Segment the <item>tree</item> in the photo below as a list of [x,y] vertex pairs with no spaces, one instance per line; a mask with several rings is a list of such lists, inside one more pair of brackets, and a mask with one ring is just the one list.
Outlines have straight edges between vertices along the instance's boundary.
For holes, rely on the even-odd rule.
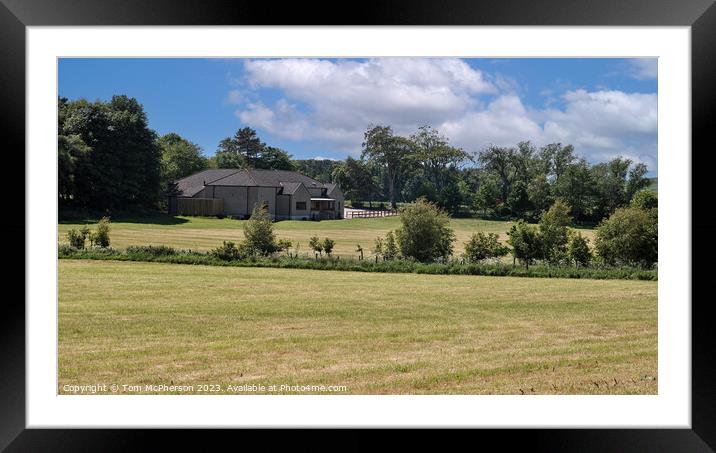
[[354,159],[349,156],[346,161],[333,168],[332,175],[333,181],[339,185],[346,198],[354,202],[359,201],[371,201],[380,195],[380,189],[376,183],[370,170],[364,162]]
[[446,259],[452,255],[455,236],[453,229],[449,225],[449,216],[437,206],[423,199],[418,199],[417,201],[401,209],[400,214],[401,227],[396,230],[395,235],[400,253],[403,257],[423,262],[429,262],[441,259]]
[[514,216],[521,217],[530,207],[528,188],[524,181],[518,179],[512,186],[507,201],[507,205]]
[[162,159],[161,163],[163,186],[166,187],[169,183],[207,168],[207,160],[202,154],[201,148],[197,145],[183,138],[175,133],[169,133],[159,138],[157,142],[161,152]]
[[626,187],[625,191],[627,200],[631,200],[636,193],[649,186],[649,179],[645,177],[648,170],[646,164],[642,163],[638,163],[630,170],[628,179],[626,183]]
[[592,258],[592,253],[588,244],[589,241],[578,232],[571,232],[567,249],[567,255],[570,261],[577,266],[588,266]]
[[506,201],[510,192],[512,181],[516,172],[515,164],[515,150],[511,148],[491,146],[479,153],[478,160],[487,172],[495,174],[499,180],[500,184],[500,197],[502,202]]
[[264,203],[260,204],[256,204],[248,221],[243,225],[244,239],[243,247],[251,254],[255,254],[264,256],[268,256],[274,253],[279,249],[273,229],[273,223],[268,212],[267,204]]
[[646,210],[658,209],[658,193],[648,190],[642,190],[635,193],[630,202],[630,207]]
[[648,210],[630,207],[616,209],[609,218],[601,222],[596,231],[595,247],[598,255],[606,264],[621,264],[650,266],[658,261],[658,226],[656,217]]
[[263,149],[261,154],[255,160],[255,168],[264,169],[269,169],[293,171],[296,169],[289,153],[279,148],[268,146]]
[[551,262],[557,262],[565,257],[568,240],[568,227],[572,224],[572,219],[570,214],[571,208],[561,199],[557,199],[550,209],[542,214],[539,224],[539,228],[543,250],[542,254],[545,259]]
[[60,201],[67,203],[71,203],[77,195],[75,183],[75,179],[78,169],[78,162],[81,163],[87,160],[89,153],[93,150],[87,146],[79,135],[58,135],[58,193]]
[[72,193],[63,195],[77,205],[98,210],[137,207],[156,207],[161,195],[161,154],[156,142],[156,133],[149,129],[146,114],[138,100],[122,95],[112,97],[109,102],[98,101],[91,103],[83,99],[71,101],[62,98],[58,99],[58,146],[61,150],[61,174],[65,192],[70,187],[66,183],[70,180]]
[[325,238],[322,243],[322,250],[330,257],[332,253],[333,248],[335,244],[335,241],[331,239],[327,238]]
[[388,186],[389,200],[393,209],[397,208],[396,199],[396,184],[399,177],[409,163],[405,162],[410,158],[414,146],[412,142],[404,137],[394,136],[391,126],[373,126],[368,128],[364,135],[363,150],[361,156],[362,160],[366,158],[371,162],[384,168],[386,172]]
[[473,234],[465,246],[465,257],[467,261],[475,263],[487,259],[500,257],[506,255],[509,251],[508,249],[500,244],[498,235],[494,233],[477,232]]
[[255,130],[249,127],[245,127],[238,130],[234,135],[233,140],[237,153],[243,157],[249,168],[255,168],[256,160],[261,155],[265,148],[265,145],[258,137]]
[[413,134],[410,138],[415,147],[415,158],[422,168],[425,176],[433,185],[438,192],[442,192],[451,182],[451,173],[467,160],[470,160],[470,155],[460,148],[453,147],[449,145],[449,140],[435,129],[430,126],[426,125],[420,127],[417,133]]
[[323,249],[323,242],[316,236],[314,236],[310,238],[309,242],[309,246],[314,252],[320,254],[322,257]]
[[396,242],[395,235],[393,231],[389,231],[386,235],[385,241],[383,245],[382,250],[383,258],[387,260],[392,260],[398,258],[399,251]]
[[543,248],[540,235],[538,229],[533,225],[527,224],[524,220],[520,220],[513,225],[508,233],[508,244],[512,246],[512,250],[513,258],[518,260],[528,268],[531,263],[542,257],[542,252]]
[[481,182],[477,193],[475,197],[475,207],[478,209],[482,209],[484,214],[486,214],[488,210],[495,210],[498,205],[498,200],[500,197],[500,189],[496,180],[490,176],[486,176]]
[[230,136],[220,141],[218,148],[215,154],[216,166],[218,168],[246,168],[248,164],[245,157],[240,152],[237,144]]

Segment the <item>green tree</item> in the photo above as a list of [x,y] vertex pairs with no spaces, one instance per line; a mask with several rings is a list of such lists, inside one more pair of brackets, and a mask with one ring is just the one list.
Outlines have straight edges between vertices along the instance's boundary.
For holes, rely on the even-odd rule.
[[500,244],[498,235],[494,233],[477,232],[472,235],[470,239],[465,245],[465,257],[467,261],[475,263],[488,259],[504,256],[509,253],[509,249]]
[[263,149],[261,154],[255,160],[255,168],[294,171],[296,168],[289,153],[279,148],[268,146]]
[[578,232],[571,232],[567,249],[567,255],[570,261],[577,266],[588,266],[592,258],[592,253],[588,244],[588,239],[584,237]]
[[316,236],[314,236],[309,239],[309,246],[314,252],[320,254],[322,257],[323,249],[323,242]]
[[543,250],[542,254],[545,259],[551,262],[558,262],[566,256],[566,249],[568,241],[568,227],[571,226],[572,220],[570,213],[572,209],[561,199],[557,199],[549,210],[542,214],[539,224],[539,228]]
[[460,148],[454,147],[449,145],[449,140],[435,129],[430,126],[426,125],[420,127],[417,132],[409,137],[414,146],[415,158],[423,170],[423,174],[432,184],[439,193],[444,191],[452,182],[454,170],[467,160],[471,160],[470,155]]
[[346,198],[354,202],[359,201],[371,201],[380,195],[380,189],[375,181],[372,173],[366,164],[359,160],[354,159],[349,156],[346,160],[335,167],[332,172],[332,180],[339,185]]
[[483,210],[483,214],[487,214],[487,211],[493,211],[497,208],[500,195],[500,189],[497,181],[492,176],[487,176],[481,180],[479,188],[475,197],[475,208]]
[[158,145],[161,151],[162,160],[161,163],[163,183],[165,187],[171,182],[192,174],[207,168],[207,159],[203,156],[201,148],[197,145],[183,138],[175,133],[170,133],[163,136],[158,139]]
[[634,194],[630,202],[630,207],[646,210],[658,209],[658,193],[648,190],[640,190]]
[[542,252],[543,248],[540,234],[537,228],[533,225],[527,224],[524,220],[520,220],[511,227],[508,233],[508,238],[507,243],[512,246],[512,250],[513,258],[520,261],[527,268],[535,261],[542,258]]
[[410,158],[412,154],[414,146],[411,141],[403,137],[393,135],[392,127],[388,126],[372,126],[365,132],[361,158],[384,168],[386,173],[389,200],[393,209],[397,208],[396,199],[396,185],[401,174],[409,164]]
[[325,237],[322,243],[322,250],[330,257],[335,244],[334,240]]
[[385,241],[382,248],[382,252],[384,259],[388,260],[392,260],[398,258],[399,251],[393,231],[389,231],[386,235]]
[[268,212],[267,204],[263,203],[261,204],[256,204],[248,221],[244,222],[243,229],[245,239],[242,245],[249,253],[264,256],[268,256],[274,253],[278,250],[278,246],[273,228],[273,223]]
[[429,262],[441,259],[446,259],[452,255],[455,236],[454,230],[450,227],[448,215],[437,206],[423,199],[418,199],[417,201],[401,209],[400,214],[401,227],[396,230],[395,234],[400,254],[404,257],[423,262]]
[[656,217],[649,209],[631,208],[619,208],[607,219],[601,222],[596,231],[595,248],[599,257],[607,264],[621,264],[650,266],[658,261],[658,226]]

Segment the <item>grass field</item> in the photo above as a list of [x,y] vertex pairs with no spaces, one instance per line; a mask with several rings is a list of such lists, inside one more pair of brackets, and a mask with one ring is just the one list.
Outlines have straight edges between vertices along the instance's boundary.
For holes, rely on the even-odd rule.
[[[59,260],[59,394],[65,384],[218,384],[228,394],[228,385],[342,385],[348,394],[657,394],[657,283],[645,281],[541,279],[529,278],[387,274],[257,268],[228,268],[150,263]],[[331,223],[321,221],[293,231],[311,234]],[[140,228],[127,241],[142,238]],[[396,225],[388,220],[380,224],[388,229]],[[177,241],[191,236],[174,235]]]
[[[111,245],[118,248],[124,248],[129,245],[166,245],[178,248],[197,250],[206,250],[219,246],[224,240],[237,242],[243,238],[242,226],[244,221],[203,217],[172,217],[165,215],[157,215],[152,217],[131,219],[121,219],[112,222]],[[366,254],[372,248],[375,238],[399,227],[400,223],[398,216],[385,218],[313,221],[283,221],[274,223],[277,237],[289,239],[300,245],[299,253],[311,254],[308,244],[310,236],[328,237],[335,240],[334,254],[342,256],[358,256],[355,251],[357,242],[362,245]],[[512,222],[471,219],[452,219],[451,224],[456,233],[455,254],[463,252],[464,244],[474,232],[480,231],[496,233],[504,240]],[[60,223],[58,227],[58,242],[62,243],[67,242],[66,234],[69,229],[82,227],[82,223]],[[589,239],[593,238],[593,230],[581,230]]]

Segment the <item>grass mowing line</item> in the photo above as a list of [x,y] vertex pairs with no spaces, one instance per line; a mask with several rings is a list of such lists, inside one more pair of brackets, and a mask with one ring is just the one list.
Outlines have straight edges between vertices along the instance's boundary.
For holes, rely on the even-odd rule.
[[657,283],[646,281],[542,279],[394,274],[196,266],[110,261],[60,260],[59,265],[59,393],[65,393],[62,386],[82,383],[220,385],[224,394],[229,384],[345,385],[349,394],[657,394]]

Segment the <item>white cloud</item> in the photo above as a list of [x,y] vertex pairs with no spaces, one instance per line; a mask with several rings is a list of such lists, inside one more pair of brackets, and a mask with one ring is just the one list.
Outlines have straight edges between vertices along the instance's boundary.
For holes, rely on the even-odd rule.
[[658,74],[658,58],[636,58],[629,60],[630,69],[629,73],[631,77],[642,80],[647,79],[656,79]]
[[[364,131],[369,124],[390,124],[398,134],[408,135],[422,125],[430,124],[449,137],[452,143],[469,151],[478,151],[491,144],[513,146],[521,140],[530,140],[538,146],[552,142],[573,143],[579,154],[595,161],[623,154],[637,161],[645,161],[652,170],[656,168],[657,95],[607,90],[590,91],[578,90],[567,91],[560,96],[556,92],[543,90],[540,94],[550,99],[542,110],[529,108],[522,101],[519,87],[510,79],[485,74],[459,59],[386,58],[361,61],[344,60],[290,59],[251,60],[244,62],[245,74],[242,91],[228,96],[240,105],[235,115],[245,124],[260,129],[280,138],[321,143],[325,148],[354,155],[359,154]],[[271,90],[272,101],[253,101],[262,90]],[[636,66],[642,64],[642,59],[632,60]],[[656,60],[646,60],[654,69]],[[645,64],[642,69],[647,75],[649,67]]]

